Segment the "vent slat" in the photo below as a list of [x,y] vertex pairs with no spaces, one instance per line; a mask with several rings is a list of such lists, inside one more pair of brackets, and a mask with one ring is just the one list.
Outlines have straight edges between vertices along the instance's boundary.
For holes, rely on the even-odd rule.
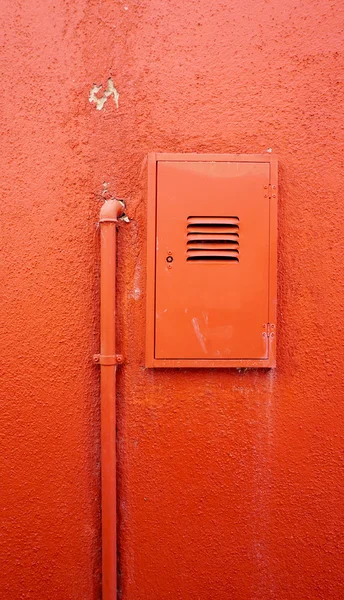
[[225,217],[188,217],[187,222],[187,261],[208,261],[217,262],[226,261],[239,262],[239,218],[235,216]]
[[196,224],[197,225],[238,225],[239,219],[238,217],[188,217],[188,224],[192,225]]
[[188,243],[188,251],[200,249],[203,250],[230,250],[234,251],[238,245],[238,242],[232,242],[222,241],[215,244],[207,240],[199,242],[192,242]]
[[193,250],[187,249],[188,256],[215,256],[219,255],[224,256],[230,256],[237,257],[237,256],[239,252],[238,250],[224,250],[212,249],[214,250],[192,249]]
[[222,255],[223,254],[219,254],[217,255],[201,255],[189,256],[187,257],[187,261],[210,261],[215,262],[226,261],[239,262],[239,258],[238,257]]
[[227,241],[238,242],[238,234],[206,234],[204,233],[200,234],[187,234],[187,243],[197,241],[203,242],[207,240],[211,242],[218,242]]
[[212,233],[216,234],[227,233],[229,234],[238,232],[240,227],[236,226],[230,226],[232,227],[226,226],[198,226],[194,225],[196,226],[188,226],[188,233],[197,233],[201,234],[206,233]]

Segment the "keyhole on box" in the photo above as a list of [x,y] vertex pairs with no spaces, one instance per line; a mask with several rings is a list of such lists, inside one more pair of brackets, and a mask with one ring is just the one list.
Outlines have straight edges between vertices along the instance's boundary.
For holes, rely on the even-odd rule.
[[172,263],[173,262],[173,258],[170,254],[169,256],[167,256],[166,260],[168,263]]

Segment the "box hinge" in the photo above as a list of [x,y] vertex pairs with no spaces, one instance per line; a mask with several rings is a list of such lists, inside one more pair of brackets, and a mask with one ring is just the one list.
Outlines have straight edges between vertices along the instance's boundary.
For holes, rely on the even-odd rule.
[[269,184],[268,187],[268,195],[269,199],[276,199],[277,195],[277,189],[276,185]]
[[267,326],[267,337],[274,337],[275,333],[275,324],[272,324],[268,323]]
[[276,330],[275,324],[267,323],[266,322],[263,326],[264,331],[263,332],[263,337],[273,338],[275,335],[275,328]]

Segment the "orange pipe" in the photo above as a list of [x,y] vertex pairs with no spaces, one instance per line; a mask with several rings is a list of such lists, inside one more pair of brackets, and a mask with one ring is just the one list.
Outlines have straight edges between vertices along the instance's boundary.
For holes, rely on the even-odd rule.
[[116,600],[117,594],[117,562],[116,539],[116,428],[116,374],[117,364],[122,362],[122,357],[116,354],[116,247],[118,218],[124,213],[124,203],[114,199],[105,202],[100,211],[100,354],[94,357],[101,366],[101,471],[102,531],[102,600]]

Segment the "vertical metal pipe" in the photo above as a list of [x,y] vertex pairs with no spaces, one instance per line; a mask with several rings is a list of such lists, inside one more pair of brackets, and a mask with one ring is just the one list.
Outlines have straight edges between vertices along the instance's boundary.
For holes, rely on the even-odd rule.
[[124,204],[117,200],[109,200],[103,204],[100,214],[100,348],[100,355],[96,355],[93,359],[101,365],[101,489],[102,511],[102,600],[116,600],[117,592],[117,562],[116,539],[116,406],[116,374],[117,364],[122,362],[121,357],[116,354],[116,245],[118,217],[123,214]]

